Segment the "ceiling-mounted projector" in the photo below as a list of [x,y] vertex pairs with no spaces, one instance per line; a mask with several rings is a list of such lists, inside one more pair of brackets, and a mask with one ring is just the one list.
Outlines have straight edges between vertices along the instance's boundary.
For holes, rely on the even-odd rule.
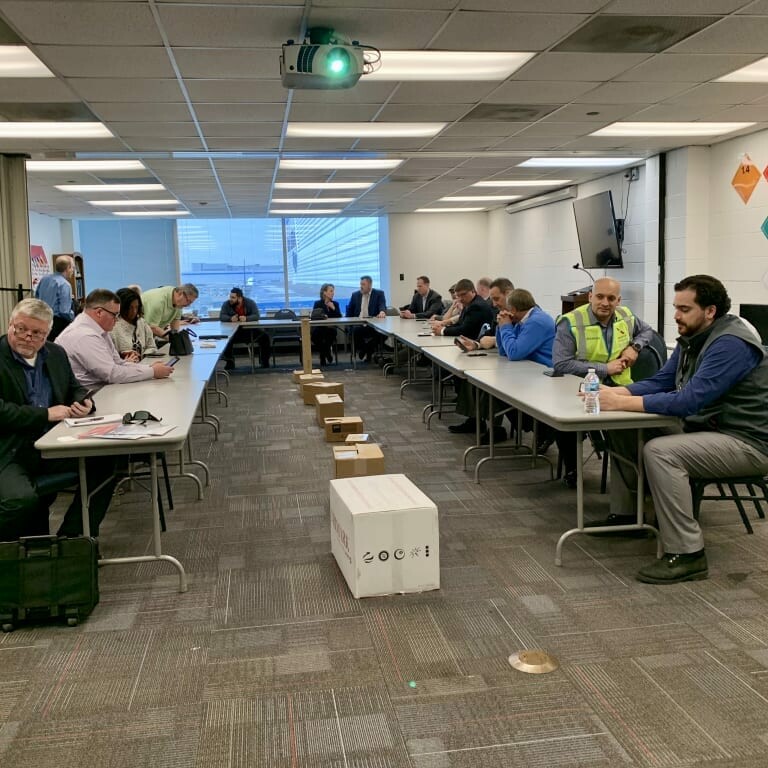
[[292,89],[340,89],[353,87],[364,73],[371,71],[372,67],[364,58],[364,51],[379,52],[369,46],[362,46],[356,41],[350,42],[340,40],[334,31],[326,28],[314,28],[307,31],[307,37],[303,43],[297,44],[292,40],[288,40],[282,47],[280,62],[280,70],[283,86]]

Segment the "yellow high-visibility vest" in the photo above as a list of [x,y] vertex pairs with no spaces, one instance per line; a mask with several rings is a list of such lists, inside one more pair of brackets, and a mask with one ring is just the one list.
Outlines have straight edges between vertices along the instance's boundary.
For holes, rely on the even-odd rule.
[[[630,345],[634,334],[635,316],[626,306],[620,306],[614,311],[612,345],[610,352],[607,348],[600,323],[592,324],[588,312],[590,305],[584,304],[558,318],[558,322],[562,319],[568,320],[576,345],[576,358],[586,362],[607,363],[618,358],[626,347]],[[627,367],[620,373],[609,377],[616,385],[625,386],[632,383],[631,368]]]

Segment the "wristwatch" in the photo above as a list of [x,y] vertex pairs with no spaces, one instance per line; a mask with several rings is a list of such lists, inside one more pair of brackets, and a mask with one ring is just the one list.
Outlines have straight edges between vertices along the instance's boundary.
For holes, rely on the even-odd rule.
[[636,342],[635,342],[630,345],[635,351],[639,353],[640,352],[642,348],[640,344]]

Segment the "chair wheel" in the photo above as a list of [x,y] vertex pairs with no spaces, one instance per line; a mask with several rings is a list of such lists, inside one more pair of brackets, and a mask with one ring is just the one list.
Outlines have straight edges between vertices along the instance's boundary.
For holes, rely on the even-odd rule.
[[13,631],[14,630],[14,626],[13,624],[9,622],[4,622],[0,627],[1,628],[3,632],[8,633]]

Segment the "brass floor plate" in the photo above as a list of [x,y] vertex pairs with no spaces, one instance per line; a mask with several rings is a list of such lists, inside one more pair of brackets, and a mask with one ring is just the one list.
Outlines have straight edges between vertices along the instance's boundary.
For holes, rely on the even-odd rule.
[[534,674],[542,674],[551,672],[559,668],[559,662],[556,657],[540,649],[532,649],[530,650],[523,650],[510,655],[508,661],[513,668],[523,672]]

